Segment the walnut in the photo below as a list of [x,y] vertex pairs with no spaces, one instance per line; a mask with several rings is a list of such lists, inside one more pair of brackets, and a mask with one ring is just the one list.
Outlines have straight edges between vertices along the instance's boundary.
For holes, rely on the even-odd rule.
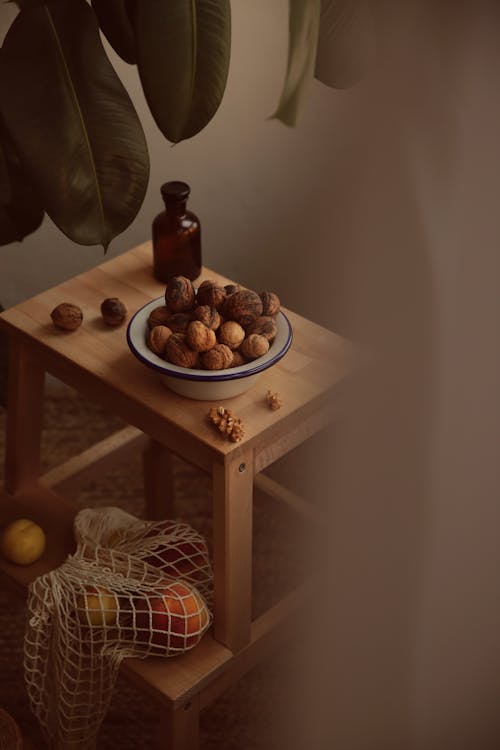
[[54,325],[58,328],[68,331],[72,331],[76,329],[81,325],[83,318],[82,310],[77,306],[71,303],[61,303],[54,308],[51,313],[51,318]]
[[216,308],[219,312],[226,298],[226,291],[223,286],[218,285],[216,281],[212,280],[205,280],[200,286],[197,291],[197,303],[201,306],[207,305]]
[[276,316],[280,309],[280,301],[278,296],[274,292],[264,291],[259,294],[263,304],[263,316]]
[[233,356],[231,349],[223,344],[217,344],[211,349],[201,354],[200,357],[201,363],[204,368],[208,370],[221,370],[231,367]]
[[218,337],[219,343],[227,345],[230,349],[235,350],[241,345],[245,337],[245,331],[240,324],[235,321],[226,321],[221,326],[218,333]]
[[260,316],[247,327],[246,331],[247,335],[254,334],[259,334],[266,337],[271,342],[275,338],[277,331],[277,325],[275,319],[270,316]]
[[160,325],[166,325],[169,318],[172,314],[168,307],[165,305],[160,305],[152,310],[148,318],[148,324],[150,328]]
[[198,355],[187,345],[185,335],[180,333],[172,333],[172,335],[168,338],[165,349],[164,358],[169,362],[176,365],[188,368],[194,367],[198,361]]
[[165,302],[171,312],[175,313],[188,311],[193,307],[195,299],[195,290],[191,280],[183,276],[175,276],[168,281],[165,293]]
[[267,404],[271,410],[277,410],[281,408],[282,402],[277,392],[273,392],[268,389],[266,396],[266,400]]
[[175,313],[168,317],[165,323],[174,333],[185,333],[192,318],[189,313]]
[[103,301],[100,306],[101,314],[105,323],[110,326],[117,326],[123,323],[127,314],[127,309],[121,300],[115,297],[116,298],[108,298]]
[[190,322],[186,332],[186,342],[191,349],[197,352],[204,352],[213,348],[217,342],[215,332],[200,321],[196,320]]
[[226,284],[224,288],[226,292],[227,297],[228,296],[236,292],[241,290],[241,286],[239,284],[235,284],[231,283],[232,284]]
[[173,333],[171,329],[163,325],[159,325],[152,328],[149,332],[147,339],[147,345],[151,351],[161,357],[163,357],[168,339]]
[[212,407],[209,412],[209,419],[212,424],[214,424],[221,433],[227,436],[227,438],[233,442],[240,442],[244,434],[241,420],[234,415],[232,411],[221,406],[217,407]]
[[218,312],[215,308],[208,305],[202,305],[194,308],[192,315],[193,319],[200,321],[209,328],[213,330],[217,330],[221,323],[221,318]]
[[241,290],[234,293],[228,298],[222,314],[228,319],[234,320],[244,327],[248,326],[253,320],[262,315],[262,302],[259,296],[256,292],[249,290]]
[[232,367],[237,367],[245,364],[246,360],[243,356],[239,350],[234,350],[233,353],[233,360],[231,366]]
[[265,354],[269,349],[270,344],[267,338],[258,334],[250,334],[243,342],[241,346],[241,353],[247,358],[253,360]]

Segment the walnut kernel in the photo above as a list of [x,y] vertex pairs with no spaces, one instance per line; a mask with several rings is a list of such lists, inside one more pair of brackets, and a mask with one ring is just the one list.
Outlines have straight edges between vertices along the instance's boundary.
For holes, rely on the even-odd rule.
[[277,392],[273,392],[268,389],[266,396],[266,400],[267,404],[271,410],[277,410],[281,408],[282,404],[281,398]]
[[241,419],[237,418],[232,411],[221,406],[217,407],[212,407],[209,412],[209,420],[216,428],[230,440],[233,442],[240,442],[244,434],[243,427]]
[[81,324],[83,319],[83,312],[79,307],[71,303],[61,303],[54,308],[51,313],[51,318],[55,326],[60,329],[68,331],[76,330]]

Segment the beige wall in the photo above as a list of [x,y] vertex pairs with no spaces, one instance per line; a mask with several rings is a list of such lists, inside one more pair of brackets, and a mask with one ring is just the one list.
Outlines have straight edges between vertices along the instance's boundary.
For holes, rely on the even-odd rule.
[[[148,237],[150,221],[159,208],[158,187],[164,179],[183,178],[192,184],[192,206],[203,220],[205,262],[252,285],[274,287],[288,304],[369,345],[379,356],[378,365],[356,395],[357,409],[334,443],[323,442],[315,454],[315,481],[311,491],[328,503],[333,527],[321,562],[327,571],[320,621],[320,653],[307,641],[307,657],[297,680],[303,700],[287,716],[298,748],[365,750],[488,750],[499,747],[500,629],[499,336],[500,63],[500,16],[493,3],[385,3],[379,69],[353,91],[334,93],[315,82],[299,127],[293,131],[267,119],[278,99],[286,58],[286,1],[234,0],[234,53],[226,98],[213,123],[198,138],[172,148],[162,140],[144,108],[133,70],[117,63],[140,109],[151,150],[152,176],[146,201],[134,226],[110,246],[112,255]],[[0,250],[0,299],[9,305],[101,260],[102,250],[70,244],[49,223],[25,243]],[[327,679],[327,703],[316,689]]]

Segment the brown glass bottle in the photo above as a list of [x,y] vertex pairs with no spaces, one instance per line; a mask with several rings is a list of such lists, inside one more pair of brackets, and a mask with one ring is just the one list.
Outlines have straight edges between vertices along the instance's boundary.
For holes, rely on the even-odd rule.
[[154,276],[159,280],[165,283],[174,276],[182,275],[192,280],[196,279],[200,275],[201,269],[201,230],[200,223],[195,214],[185,208],[190,192],[189,184],[179,181],[171,181],[161,185],[161,192],[165,205],[165,210],[154,219],[152,227],[153,253],[153,262]]

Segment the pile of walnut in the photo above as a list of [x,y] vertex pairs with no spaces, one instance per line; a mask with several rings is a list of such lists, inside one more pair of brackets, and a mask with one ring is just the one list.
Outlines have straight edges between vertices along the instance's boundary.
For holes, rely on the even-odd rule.
[[263,292],[259,295],[254,291],[242,288],[238,285],[219,286],[214,280],[203,281],[197,291],[190,280],[182,276],[177,276],[168,281],[165,293],[165,304],[155,308],[150,314],[147,342],[149,349],[170,363],[184,367],[211,370],[219,370],[238,366],[264,355],[268,350],[277,333],[276,316],[280,309],[280,300],[274,292]]

